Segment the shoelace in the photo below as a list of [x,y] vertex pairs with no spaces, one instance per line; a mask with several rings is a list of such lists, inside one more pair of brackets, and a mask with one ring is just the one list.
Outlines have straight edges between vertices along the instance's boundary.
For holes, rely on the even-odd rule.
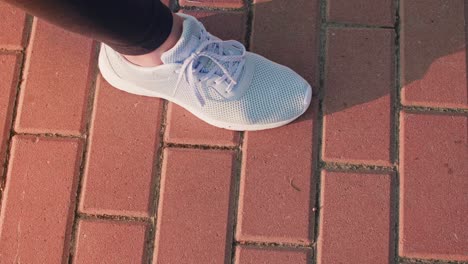
[[[205,99],[203,98],[201,88],[199,84],[200,82],[208,80],[214,75],[221,75],[215,82],[215,84],[228,80],[228,85],[225,92],[231,92],[236,84],[242,68],[245,62],[244,58],[246,53],[245,47],[240,42],[233,40],[224,41],[216,39],[203,29],[200,36],[201,43],[197,49],[185,60],[181,67],[173,96],[175,95],[180,85],[181,80],[186,76],[186,78],[190,87],[194,92],[201,106],[205,106]],[[224,54],[224,50],[228,50],[229,47],[237,48],[241,51],[241,55],[228,55]],[[199,79],[200,74],[205,67],[208,61],[212,61],[215,65],[208,72],[203,74],[203,78]],[[210,59],[204,62],[203,63],[200,59],[204,57]],[[225,98],[226,97],[216,90],[219,95]],[[226,68],[223,63],[228,63]]]

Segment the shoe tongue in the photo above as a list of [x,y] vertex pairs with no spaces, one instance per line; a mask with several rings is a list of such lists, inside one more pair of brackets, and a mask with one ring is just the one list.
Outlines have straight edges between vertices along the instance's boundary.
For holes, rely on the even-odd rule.
[[200,44],[199,35],[200,37],[202,27],[200,23],[199,23],[194,19],[188,17],[184,19],[183,25],[183,29],[181,37],[174,47],[162,54],[161,59],[164,64],[178,63],[182,63],[186,58],[190,56]]

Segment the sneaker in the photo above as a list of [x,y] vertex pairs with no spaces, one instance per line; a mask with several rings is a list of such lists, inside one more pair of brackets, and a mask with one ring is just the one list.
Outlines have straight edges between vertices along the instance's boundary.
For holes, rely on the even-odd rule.
[[261,56],[247,51],[241,43],[233,40],[223,41],[207,32],[203,25],[194,17],[184,14],[176,14],[184,19],[182,36],[175,46],[163,54],[161,58],[164,64],[156,67],[139,67],[129,62],[121,55],[106,45],[102,44],[99,59],[99,67],[102,75],[110,84],[119,89],[134,94],[162,98],[181,106],[202,120],[214,126],[231,130],[246,131],[269,129],[285,125],[291,122],[303,114],[310,105],[312,94],[311,86],[300,76],[291,69],[268,60]]

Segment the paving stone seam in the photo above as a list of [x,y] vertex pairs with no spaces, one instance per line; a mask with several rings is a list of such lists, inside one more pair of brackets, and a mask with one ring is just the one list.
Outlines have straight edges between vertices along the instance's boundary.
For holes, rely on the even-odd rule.
[[168,101],[162,99],[162,108],[160,120],[160,128],[158,136],[160,140],[158,147],[158,151],[156,155],[155,164],[156,168],[153,175],[152,180],[153,185],[151,186],[152,191],[151,195],[152,201],[150,208],[150,222],[151,222],[150,226],[147,230],[145,255],[146,263],[150,264],[153,263],[154,252],[156,239],[157,229],[157,223],[159,216],[158,211],[160,204],[160,195],[161,185],[162,171],[164,156],[165,135],[168,122],[167,110],[168,108]]
[[136,217],[121,215],[117,215],[97,214],[92,214],[79,212],[77,216],[78,220],[102,220],[111,221],[126,222],[130,222],[130,223],[134,222],[151,224],[152,222],[151,218],[149,217]]
[[244,44],[246,48],[246,50],[250,51],[250,46],[252,41],[253,33],[252,35],[253,30],[254,10],[253,5],[254,7],[254,0],[244,0],[245,4],[246,12],[246,22],[245,39]]
[[342,163],[330,162],[322,162],[319,167],[320,169],[325,170],[334,171],[351,172],[351,173],[355,172],[359,172],[380,173],[386,173],[393,172],[397,171],[397,166],[383,166],[363,164]]
[[[16,121],[17,113],[19,105],[19,95],[22,87],[25,81],[25,76],[27,69],[28,61],[30,57],[24,52],[16,58],[18,65],[15,66],[17,67],[16,86],[15,93],[13,97],[12,108],[8,137],[5,143],[5,157],[3,161],[3,167],[4,171],[0,177],[0,206],[3,201],[3,193],[5,185],[7,180],[7,176],[11,152],[11,145],[12,139],[14,135],[14,125]],[[29,15],[26,15],[26,21],[24,25],[23,39],[25,39],[25,49],[28,50],[31,39],[32,32],[33,28],[33,17]],[[0,207],[0,216],[1,214],[1,205]]]
[[424,113],[426,112],[435,114],[440,113],[463,114],[467,114],[468,112],[468,107],[467,109],[459,108],[448,108],[436,107],[416,106],[410,106],[402,105],[401,104],[400,109],[405,111],[408,112],[419,113],[417,112]]
[[230,206],[230,210],[229,214],[232,218],[231,223],[232,223],[231,228],[231,234],[230,234],[232,242],[231,245],[231,255],[230,257],[231,263],[235,263],[235,256],[236,246],[238,242],[236,239],[237,228],[238,222],[237,224],[238,217],[240,197],[240,185],[242,174],[242,169],[244,164],[242,163],[245,132],[240,132],[239,136],[238,147],[236,151],[236,159],[233,177],[234,177],[234,181],[231,182],[235,185],[231,187],[232,192],[230,195],[232,198],[233,203]]
[[25,50],[24,48],[20,49],[9,49],[2,47],[0,47],[0,55],[4,55],[17,54],[24,54]]
[[396,263],[403,264],[468,264],[468,261],[458,261],[448,260],[430,259],[426,259],[410,258],[400,257],[398,262]]
[[172,143],[168,143],[164,142],[163,148],[176,148],[191,149],[210,150],[216,150],[233,151],[238,150],[239,146],[231,146],[217,145],[197,144],[192,144]]
[[81,159],[77,181],[78,181],[75,197],[75,202],[73,210],[74,214],[73,213],[72,227],[69,244],[68,261],[69,264],[73,263],[73,258],[76,248],[76,239],[80,213],[78,204],[79,205],[81,200],[83,189],[83,183],[86,163],[87,161],[88,150],[90,142],[89,138],[89,134],[91,126],[93,120],[92,117],[94,114],[94,108],[96,97],[96,89],[98,82],[99,70],[97,66],[98,57],[100,49],[100,44],[94,41],[93,46],[93,57],[90,63],[91,67],[94,67],[93,71],[88,74],[94,75],[89,79],[88,87],[90,87],[89,94],[87,99],[87,103],[85,121],[86,122],[85,129],[83,135],[84,143],[83,145]]
[[316,121],[314,125],[317,132],[317,152],[315,165],[316,167],[314,171],[315,175],[314,179],[315,181],[315,204],[314,235],[312,253],[313,258],[312,263],[318,263],[317,255],[318,255],[316,244],[320,235],[320,220],[321,188],[322,185],[320,176],[323,164],[325,164],[322,157],[323,156],[324,146],[323,136],[324,132],[324,117],[323,102],[325,90],[325,73],[326,65],[327,25],[327,0],[319,0],[320,29],[319,32],[319,66],[319,74],[318,109]]
[[315,242],[313,243],[302,244],[294,243],[274,243],[270,242],[250,241],[237,241],[235,246],[246,246],[260,248],[269,248],[276,249],[274,248],[281,249],[304,249],[309,250],[315,248],[316,244]]
[[395,29],[395,27],[394,26],[374,25],[361,24],[353,23],[333,22],[326,22],[326,26],[328,27],[335,28],[352,28],[357,29],[361,28],[366,29],[377,29],[375,30],[382,29]]
[[391,98],[393,115],[392,122],[393,133],[392,133],[392,152],[394,164],[396,164],[395,170],[393,187],[391,193],[391,202],[393,206],[390,208],[394,211],[392,215],[394,219],[390,219],[393,223],[393,252],[394,262],[398,264],[399,254],[399,248],[400,204],[400,173],[399,169],[400,153],[400,134],[401,94],[401,70],[400,53],[401,51],[400,46],[401,30],[400,7],[400,0],[394,0],[395,14],[395,23],[394,27],[395,33],[395,41],[394,45],[395,51],[394,59],[395,81],[395,88]]
[[56,133],[33,133],[21,132],[17,132],[13,131],[13,135],[16,136],[16,135],[21,136],[31,136],[36,137],[51,138],[55,138],[74,139],[86,139],[86,135],[79,135],[81,136],[73,135],[68,135]]
[[358,170],[380,171],[395,171],[397,168],[397,163],[393,163],[395,164],[389,166],[385,165],[369,164],[363,162],[357,163],[351,162],[353,161],[347,162],[325,161],[320,161],[319,167],[322,169],[330,169],[347,170],[351,172]]

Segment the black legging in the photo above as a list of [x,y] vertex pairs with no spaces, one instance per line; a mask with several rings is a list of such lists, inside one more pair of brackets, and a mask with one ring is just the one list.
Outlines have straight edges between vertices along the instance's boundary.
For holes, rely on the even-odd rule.
[[90,37],[107,44],[120,53],[127,55],[140,55],[151,52],[157,48],[166,40],[170,33],[172,28],[172,13],[169,8],[164,5],[158,0],[2,0],[6,2],[19,7],[31,14],[45,20],[71,31]]

